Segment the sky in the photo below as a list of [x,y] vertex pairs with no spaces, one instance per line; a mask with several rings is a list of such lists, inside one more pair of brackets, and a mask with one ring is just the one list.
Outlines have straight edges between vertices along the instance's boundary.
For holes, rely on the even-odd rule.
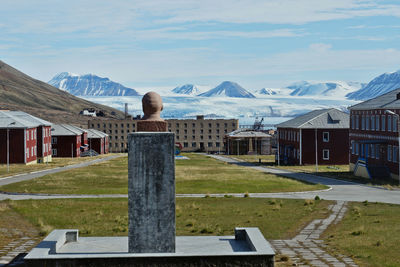
[[400,1],[368,0],[189,0],[133,0],[129,1],[115,0],[60,1],[56,0],[2,0],[0,12],[0,60],[37,79],[47,82],[58,73],[66,71],[79,74],[90,73],[109,78],[131,88],[146,87],[173,87],[189,83],[207,86],[215,86],[226,80],[236,81],[245,88],[254,90],[266,87],[283,87],[297,81],[347,81],[368,82],[382,73],[400,70]]

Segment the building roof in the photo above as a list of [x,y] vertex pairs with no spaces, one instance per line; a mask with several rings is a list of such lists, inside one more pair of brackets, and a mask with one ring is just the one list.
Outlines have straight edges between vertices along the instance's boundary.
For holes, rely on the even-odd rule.
[[241,128],[243,129],[239,129],[227,134],[228,137],[233,138],[269,138],[272,136],[262,131],[259,131],[251,129],[245,129]]
[[106,133],[99,131],[95,129],[86,129],[86,130],[88,133],[88,138],[103,138],[109,135],[106,134]]
[[67,124],[53,124],[51,130],[51,135],[54,136],[74,136],[83,134],[86,131],[78,127]]
[[40,126],[49,126],[53,125],[49,122],[21,111],[8,111],[0,110],[0,128],[19,128],[23,129],[28,128],[32,128]]
[[277,128],[287,128],[310,129],[333,129],[338,128],[338,129],[342,128],[344,129],[349,128],[349,114],[346,113],[334,108],[327,109],[315,110],[287,121],[280,124],[276,125]]
[[400,94],[399,97],[400,92],[400,88],[399,88],[377,97],[360,103],[349,107],[350,110],[357,110],[376,109],[400,109]]

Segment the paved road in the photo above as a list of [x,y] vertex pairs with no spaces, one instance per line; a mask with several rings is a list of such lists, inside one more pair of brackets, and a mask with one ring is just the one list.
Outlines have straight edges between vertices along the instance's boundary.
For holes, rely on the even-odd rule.
[[370,202],[378,202],[400,204],[400,191],[396,190],[389,190],[382,188],[364,185],[346,181],[329,178],[315,175],[293,172],[286,170],[257,166],[255,166],[246,162],[242,162],[231,158],[215,155],[209,155],[213,158],[233,164],[235,164],[265,172],[313,183],[319,183],[331,187],[331,190],[321,192],[306,192],[284,193],[271,193],[267,194],[263,193],[256,194],[256,193],[249,195],[253,197],[261,197],[307,199],[314,198],[317,194],[320,198],[328,200],[351,201],[356,201],[361,202],[366,200]]
[[[312,183],[318,183],[326,185],[331,189],[306,192],[272,193],[249,193],[250,197],[267,198],[278,198],[301,199],[311,199],[318,195],[321,199],[343,201],[356,201],[361,202],[366,200],[370,202],[378,202],[400,204],[400,191],[394,190],[389,190],[330,178],[308,174],[292,172],[287,170],[255,166],[245,162],[241,162],[234,159],[215,155],[209,155],[212,157],[232,164],[236,164],[248,168],[250,168],[264,172],[271,173],[291,178],[306,181]],[[0,200],[9,199],[17,200],[26,199],[49,199],[72,198],[127,198],[126,194],[114,195],[63,195],[29,194],[22,194],[13,193],[9,194],[0,194]],[[204,194],[177,194],[177,197],[204,197]],[[26,180],[42,176],[43,172],[32,178],[22,177],[21,179]],[[222,197],[226,194],[210,194],[210,196]],[[230,194],[237,197],[243,197],[243,194],[234,194]],[[15,182],[10,180],[8,183]],[[106,160],[111,158],[101,159]]]

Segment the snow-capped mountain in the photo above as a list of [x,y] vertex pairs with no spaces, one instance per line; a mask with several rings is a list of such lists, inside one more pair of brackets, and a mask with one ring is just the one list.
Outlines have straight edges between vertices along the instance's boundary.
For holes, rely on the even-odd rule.
[[133,89],[124,86],[118,83],[112,81],[107,78],[103,78],[92,74],[78,75],[66,72],[63,72],[53,77],[48,83],[60,89],[67,91],[72,94],[76,96],[135,96],[139,95],[137,91]]
[[225,81],[221,83],[221,84],[214,88],[204,93],[198,95],[198,96],[209,97],[229,97],[248,98],[255,98],[255,96],[246,90],[238,84],[234,82],[229,81]]
[[276,91],[270,88],[263,88],[261,89],[256,92],[262,95],[276,95],[277,93]]
[[395,89],[400,88],[400,69],[399,71],[390,73],[385,73],[375,78],[371,81],[363,88],[347,95],[348,99],[359,100],[364,100],[371,99],[391,91]]
[[288,88],[294,90],[289,94],[292,96],[326,96],[338,98],[345,98],[346,95],[352,92],[359,90],[363,85],[362,83],[352,82],[335,81],[329,82],[316,82],[300,81],[302,82],[297,82],[287,87]]
[[192,95],[196,95],[200,93],[200,92],[199,88],[195,85],[191,84],[184,84],[186,85],[179,86],[173,89],[172,92],[177,94]]

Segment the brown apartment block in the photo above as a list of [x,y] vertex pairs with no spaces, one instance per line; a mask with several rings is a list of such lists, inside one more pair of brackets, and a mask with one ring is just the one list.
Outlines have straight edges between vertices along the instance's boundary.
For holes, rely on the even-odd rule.
[[[168,123],[168,131],[175,133],[175,141],[181,145],[184,152],[197,151],[216,152],[225,150],[223,139],[226,134],[238,129],[238,119],[205,119],[204,116],[197,116],[196,119],[169,119],[165,121]],[[135,119],[129,118],[122,120],[98,118],[95,118],[88,121],[88,128],[101,131],[109,135],[109,144],[110,152],[123,152],[127,151],[127,137],[130,132],[135,132],[137,128],[136,124],[137,120]]]
[[277,125],[279,151],[276,152],[279,154],[279,163],[285,165],[302,165],[319,163],[323,165],[348,164],[349,160],[349,115],[336,109],[327,109],[315,110]]
[[398,119],[400,115],[400,88],[377,97],[355,105],[349,108],[350,112],[350,170],[354,172],[356,176],[362,176],[367,178],[382,179],[392,179],[399,181],[399,137]]

